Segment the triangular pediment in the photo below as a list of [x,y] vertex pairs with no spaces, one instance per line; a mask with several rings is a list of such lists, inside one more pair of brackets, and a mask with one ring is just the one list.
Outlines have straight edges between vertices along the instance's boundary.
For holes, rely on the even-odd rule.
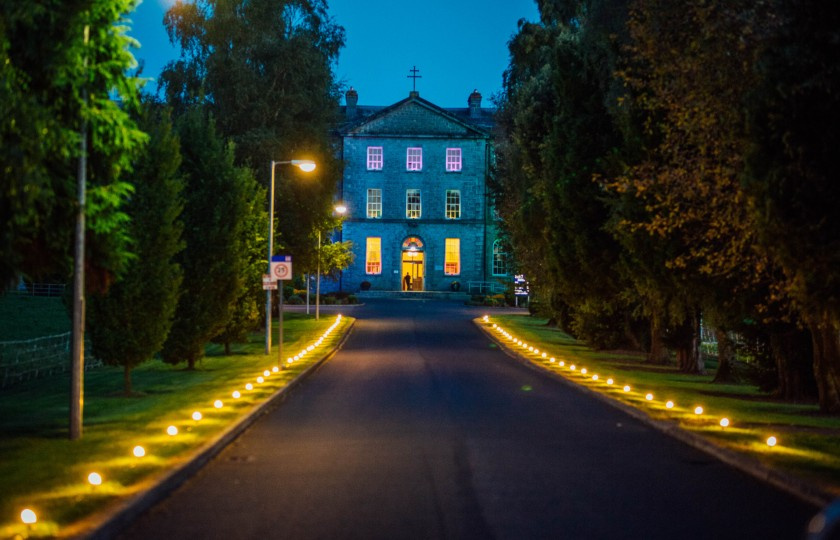
[[368,118],[348,131],[348,135],[359,135],[410,136],[414,135],[460,137],[486,137],[487,133],[455,117],[439,107],[418,97],[412,96],[387,108]]

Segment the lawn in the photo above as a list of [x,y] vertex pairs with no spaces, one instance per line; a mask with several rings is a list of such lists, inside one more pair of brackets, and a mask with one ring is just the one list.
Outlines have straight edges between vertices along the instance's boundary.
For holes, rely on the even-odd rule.
[[[285,385],[331,350],[348,330],[352,320],[344,317],[335,330],[317,347],[287,369],[268,375],[261,384],[257,379],[274,366],[277,358],[264,355],[264,334],[253,334],[249,343],[235,346],[231,356],[224,356],[222,346],[208,346],[207,356],[193,372],[155,360],[137,367],[132,378],[137,396],[125,397],[122,393],[122,368],[101,368],[85,373],[84,436],[80,441],[67,441],[69,376],[63,375],[30,381],[2,391],[0,398],[0,476],[4,480],[0,500],[0,539],[17,535],[49,536],[76,531],[81,521],[148,487],[155,479],[186,460],[195,451]],[[308,348],[337,320],[332,316],[316,321],[309,315],[289,313],[285,315],[284,350],[291,355]],[[22,508],[32,508],[38,516],[38,523],[28,531],[19,521]],[[86,482],[90,472],[98,472],[104,480],[98,487]],[[132,448],[141,444],[147,453],[141,458],[134,457]],[[166,434],[169,426],[177,427],[177,435]],[[203,417],[196,422],[191,416],[198,411]],[[222,409],[214,406],[215,400],[222,400]],[[233,391],[240,391],[240,398],[233,398]]]
[[[495,337],[527,358],[531,362],[576,383],[641,410],[654,419],[675,423],[681,428],[703,436],[721,446],[754,457],[764,464],[795,475],[834,494],[840,496],[840,417],[820,414],[816,403],[794,404],[770,398],[749,384],[713,384],[714,366],[705,375],[690,375],[681,373],[671,366],[656,366],[645,363],[643,354],[621,351],[598,351],[591,349],[555,328],[546,326],[546,319],[527,316],[507,315],[492,317],[486,325]],[[517,339],[538,350],[538,354],[513,342],[491,327],[494,323]],[[776,438],[777,445],[771,448],[766,441],[771,436]],[[730,424],[725,428],[720,423],[725,417]],[[703,407],[702,415],[695,412],[696,407]],[[670,401],[674,404],[670,409],[666,404]]]
[[12,294],[0,296],[0,341],[11,341],[32,339],[49,335],[61,334],[71,331],[71,322],[69,314],[60,298],[50,297],[20,296]]

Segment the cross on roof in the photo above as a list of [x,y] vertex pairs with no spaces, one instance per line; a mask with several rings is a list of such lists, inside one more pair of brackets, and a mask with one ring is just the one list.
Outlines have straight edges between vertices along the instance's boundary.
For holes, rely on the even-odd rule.
[[412,78],[413,80],[413,91],[416,91],[416,79],[421,78],[423,77],[419,75],[416,74],[420,71],[415,67],[417,66],[413,66],[413,68],[409,70],[412,74],[407,76],[407,78]]

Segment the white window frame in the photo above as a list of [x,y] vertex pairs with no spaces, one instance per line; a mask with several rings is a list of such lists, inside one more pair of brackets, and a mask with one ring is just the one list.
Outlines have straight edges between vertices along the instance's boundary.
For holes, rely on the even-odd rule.
[[[382,271],[382,258],[381,237],[366,237],[365,270],[366,275],[381,275]],[[373,261],[369,258],[372,252],[371,247],[372,240],[377,241],[378,248],[376,251],[379,261]]]
[[[461,264],[460,238],[446,238],[444,246],[445,253],[444,254],[444,275],[449,276],[460,276]],[[454,262],[448,261],[447,256],[451,253],[455,253],[456,259]],[[453,250],[449,249],[450,245],[452,245],[457,249]],[[455,265],[454,269],[451,267]]]
[[[508,275],[507,260],[507,253],[503,250],[504,246],[501,239],[496,239],[493,244],[492,253],[493,258],[492,261],[492,276],[504,276]],[[499,269],[503,270],[500,274],[498,271]]]
[[461,218],[461,195],[460,190],[446,190],[445,195],[445,218],[451,220],[456,220]]
[[382,219],[382,188],[369,188],[367,191],[366,218],[370,219]]
[[367,170],[382,170],[384,158],[383,157],[383,147],[379,146],[368,146],[367,149]]
[[460,172],[462,169],[462,148],[446,148],[446,160],[445,167],[447,172]]
[[[422,215],[422,204],[421,189],[406,189],[406,219],[420,219]],[[416,196],[416,201],[411,200]]]
[[422,147],[408,147],[406,154],[406,171],[422,171]]

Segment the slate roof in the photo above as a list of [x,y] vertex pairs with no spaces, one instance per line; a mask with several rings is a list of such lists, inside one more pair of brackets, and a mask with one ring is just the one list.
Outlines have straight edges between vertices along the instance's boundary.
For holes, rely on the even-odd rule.
[[415,101],[427,107],[442,113],[462,123],[478,129],[491,135],[495,124],[495,118],[496,108],[480,108],[478,117],[471,117],[469,107],[457,108],[442,108],[420,97],[418,93],[412,93],[408,97],[389,106],[356,105],[356,115],[350,119],[346,118],[346,106],[340,106],[341,115],[345,120],[338,127],[338,133],[345,134],[377,117],[397,108],[410,101]]

